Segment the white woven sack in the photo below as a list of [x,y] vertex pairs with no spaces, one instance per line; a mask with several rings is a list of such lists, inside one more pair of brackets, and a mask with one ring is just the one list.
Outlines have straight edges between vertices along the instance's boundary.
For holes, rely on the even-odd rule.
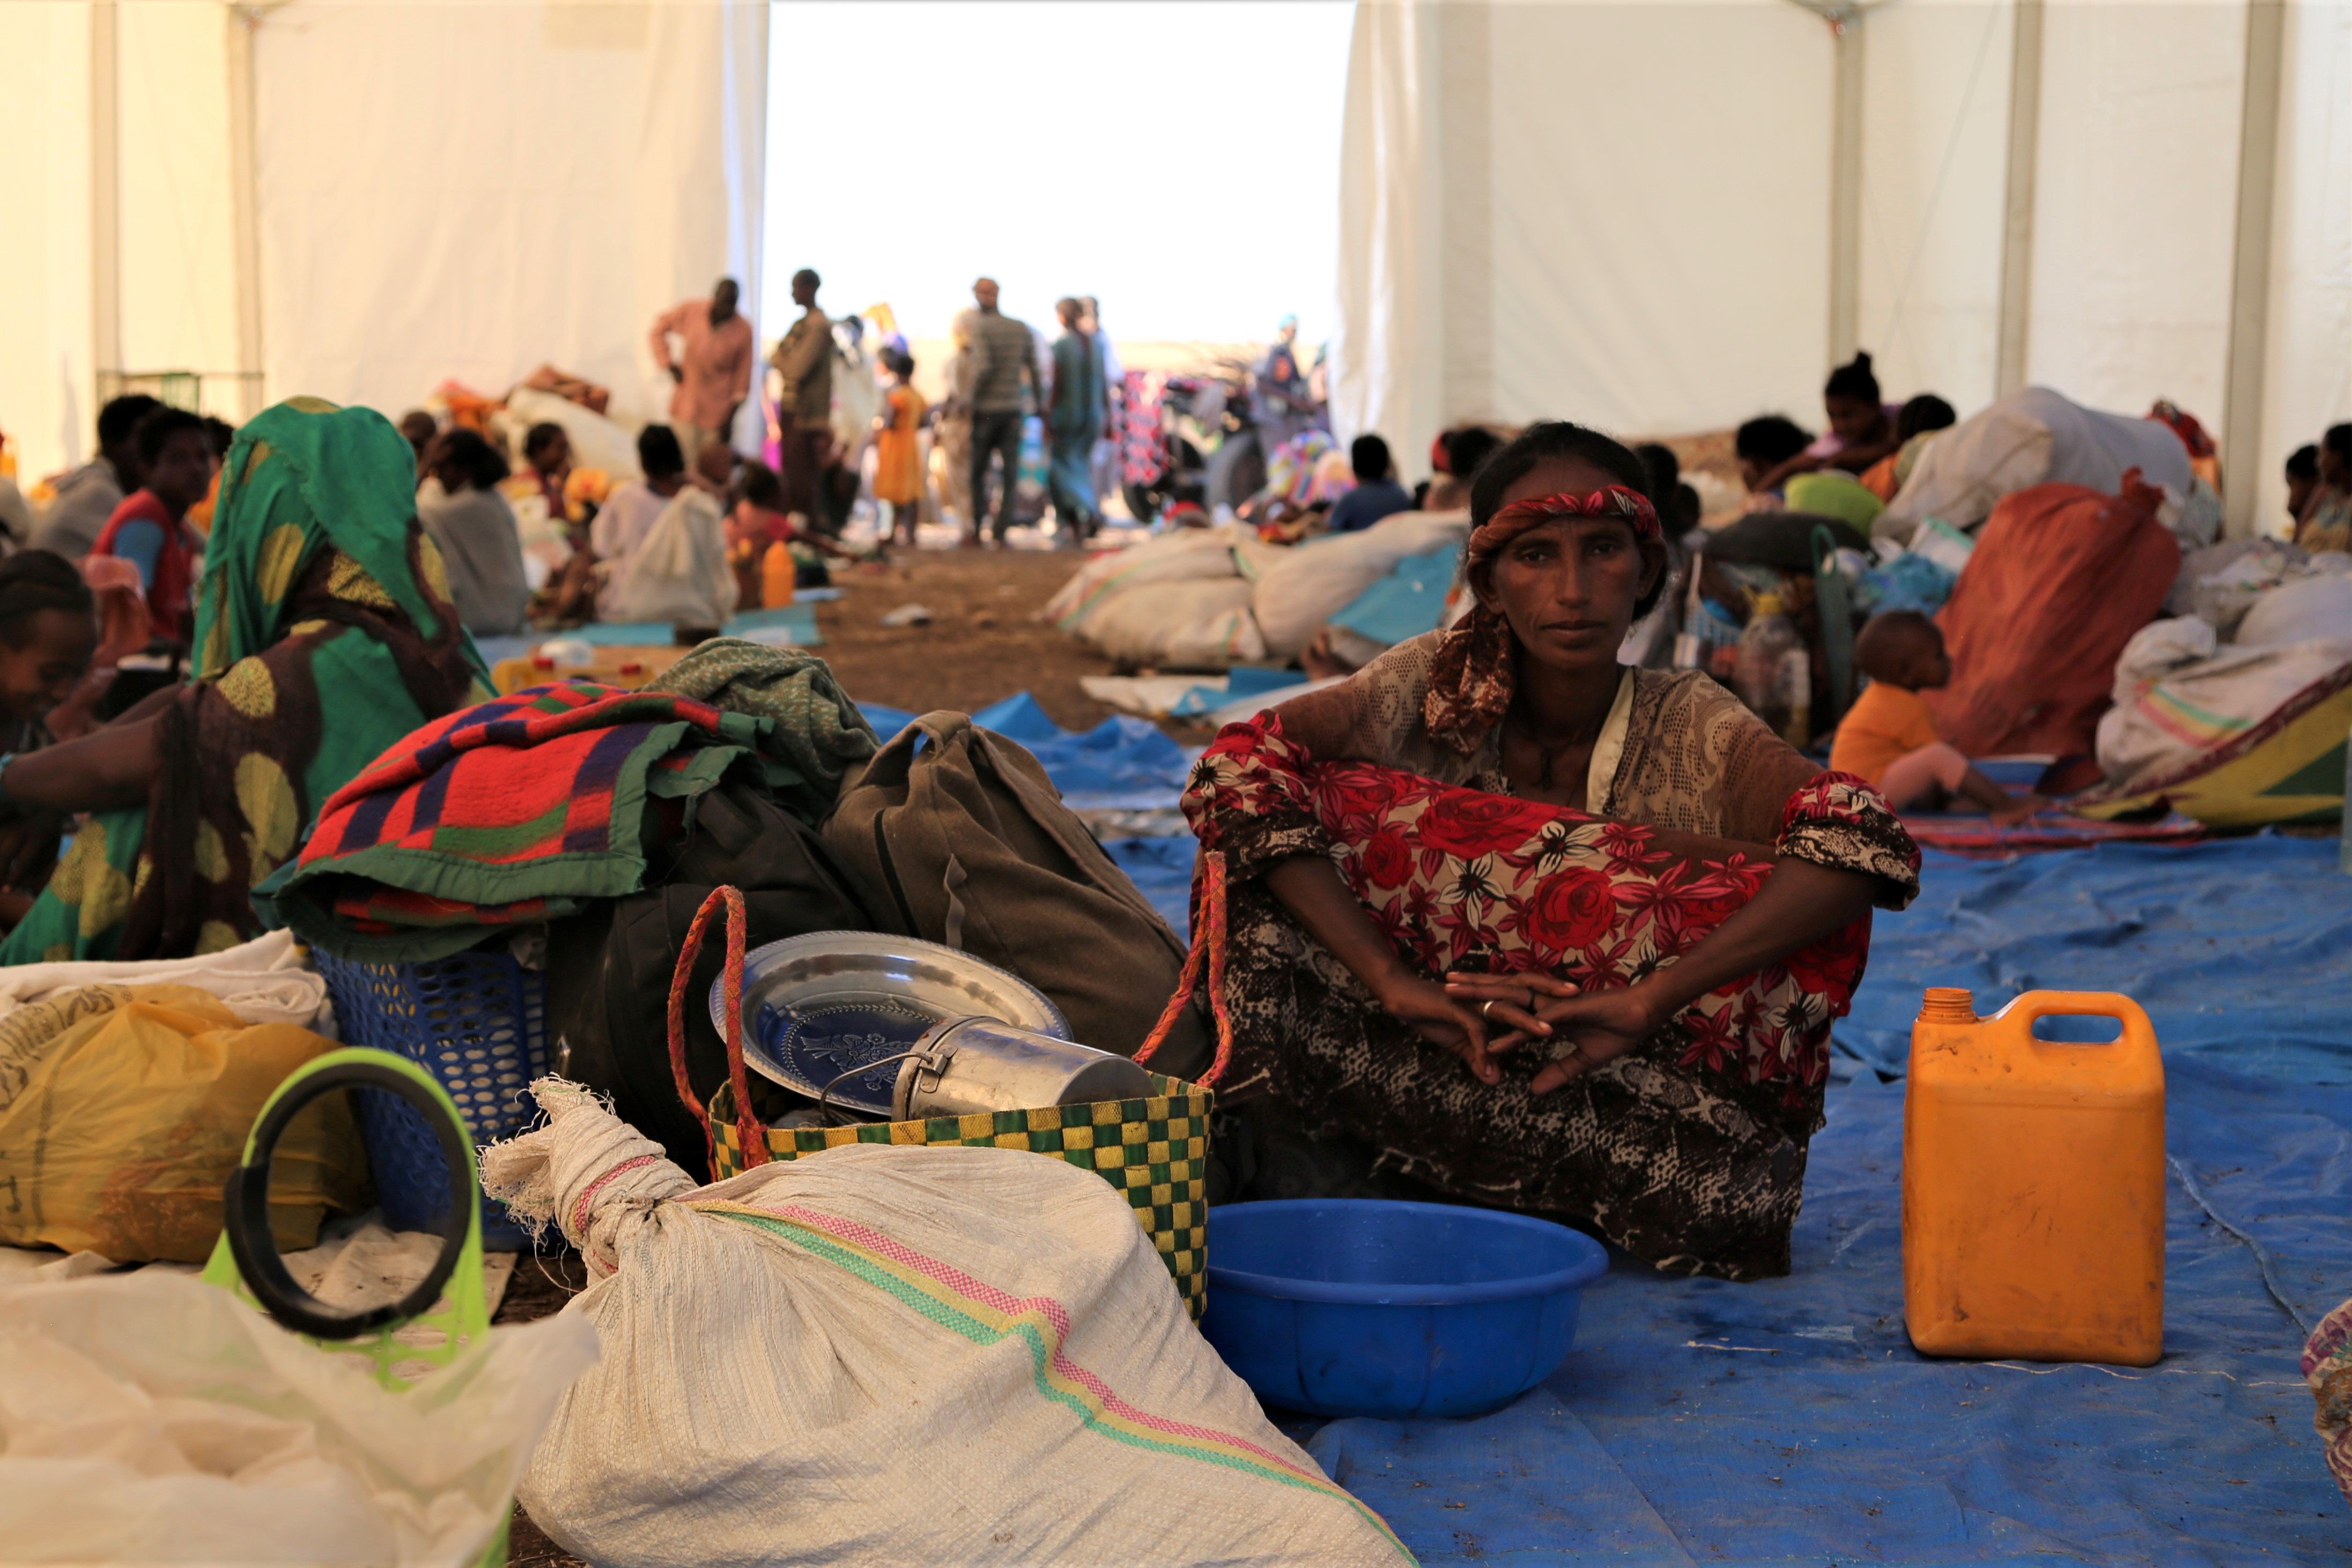
[[561,1390],[598,1353],[593,1331],[576,1317],[498,1329],[407,1390],[383,1388],[362,1360],[321,1348],[280,1328],[235,1294],[189,1275],[151,1270],[0,1289],[0,1559],[13,1563],[383,1564],[389,1568],[470,1568],[509,1514],[516,1479]]
[[1074,574],[1037,614],[1066,632],[1089,637],[1089,618],[1111,599],[1141,584],[1241,576],[1233,552],[1242,531],[1233,526],[1210,529],[1177,529],[1159,537],[1090,559]]
[[2184,445],[2168,427],[2156,421],[2088,409],[2046,387],[2028,387],[2000,398],[1942,433],[1925,447],[1902,488],[1872,525],[1873,536],[1906,541],[1920,522],[1932,516],[1962,530],[1973,530],[1987,519],[2002,497],[2043,482],[2071,482],[2114,494],[2126,470],[2138,468],[2146,482],[2187,497],[2195,479]]
[[1252,611],[1253,585],[1237,576],[1148,584],[1123,591],[1088,615],[1085,636],[1107,655],[1125,667],[1169,670],[1223,671],[1236,664],[1257,663],[1267,652]]
[[1304,649],[1330,617],[1347,608],[1402,560],[1465,542],[1470,531],[1467,511],[1436,513],[1411,512],[1393,515],[1360,531],[1316,539],[1293,549],[1286,559],[1261,571],[1252,605],[1268,655],[1286,660]]
[[[2195,616],[2155,622],[2134,636],[2118,659],[2112,707],[2098,721],[2095,752],[2102,772],[2110,782],[2128,788],[2137,779],[2168,772],[2210,746],[2222,744],[2264,720],[2299,693],[2352,662],[2352,637],[2316,639],[2268,647],[2219,646],[2210,625]],[[2194,715],[2194,728],[2184,722],[2183,715]]]
[[595,1324],[604,1356],[570,1392],[536,1453],[520,1495],[533,1519],[564,1548],[610,1568],[837,1563],[1103,1564],[1386,1563],[1411,1560],[1383,1525],[1267,1422],[1252,1395],[1201,1338],[1129,1204],[1098,1176],[1053,1159],[1011,1150],[856,1144],[761,1168],[702,1190],[577,1086],[544,1079],[533,1087],[549,1125],[484,1152],[485,1186],[528,1216],[559,1222],[596,1279],[568,1309]]

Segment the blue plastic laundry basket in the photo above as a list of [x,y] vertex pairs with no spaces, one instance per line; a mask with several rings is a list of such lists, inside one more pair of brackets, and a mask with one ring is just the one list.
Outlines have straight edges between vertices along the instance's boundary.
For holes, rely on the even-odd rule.
[[[550,1070],[544,973],[523,969],[502,947],[427,962],[384,963],[342,960],[313,948],[312,961],[326,982],[345,1044],[379,1048],[413,1059],[438,1080],[459,1110],[477,1146],[514,1135],[535,1112],[526,1088]],[[387,1225],[401,1230],[436,1230],[447,1204],[450,1180],[437,1135],[415,1109],[390,1093],[354,1090],[362,1135]],[[491,1249],[527,1248],[529,1237],[507,1217],[505,1205],[483,1199],[482,1244]]]

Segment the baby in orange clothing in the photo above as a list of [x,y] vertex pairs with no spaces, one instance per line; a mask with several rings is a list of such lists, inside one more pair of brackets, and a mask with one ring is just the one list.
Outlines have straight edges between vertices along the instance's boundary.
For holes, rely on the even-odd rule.
[[1873,784],[1895,810],[1939,810],[1956,797],[1985,809],[1998,824],[2020,820],[2048,804],[2038,795],[2013,796],[1975,768],[1965,755],[1939,738],[1931,710],[1917,691],[1945,686],[1951,678],[1951,665],[1940,632],[1927,617],[1913,611],[1891,611],[1871,618],[1855,642],[1855,661],[1872,681],[1838,726],[1832,752],[1831,769],[1857,775]]

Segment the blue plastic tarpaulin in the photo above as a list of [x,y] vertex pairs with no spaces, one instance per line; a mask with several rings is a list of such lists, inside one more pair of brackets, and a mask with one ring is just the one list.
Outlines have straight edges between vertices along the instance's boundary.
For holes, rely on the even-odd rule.
[[[2182,846],[2116,845],[1990,862],[1931,853],[1914,908],[1876,917],[1869,970],[1851,1016],[1839,1025],[1827,1127],[1813,1141],[1790,1277],[1744,1285],[1667,1277],[1623,1256],[1588,1294],[1578,1346],[1547,1384],[1498,1414],[1461,1421],[1285,1420],[1334,1477],[1379,1510],[1424,1562],[1943,1564],[2062,1561],[2172,1564],[2339,1561],[2352,1552],[2352,1519],[2324,1468],[2296,1361],[2306,1330],[2352,1289],[2352,890],[2333,842],[2265,836]],[[1927,985],[1966,985],[1988,1014],[2025,988],[2121,991],[2148,1010],[2167,1056],[2168,1184],[2166,1357],[2154,1368],[1931,1361],[1911,1351],[1903,1325],[1899,1195],[1902,1085],[1910,1023]],[[982,719],[1035,751],[1076,801],[1110,768],[1138,805],[1171,805],[1182,777],[1181,748],[1150,746],[1121,720],[1072,737],[1018,699]],[[1181,837],[1114,841],[1110,855],[1182,932],[1193,843]]]

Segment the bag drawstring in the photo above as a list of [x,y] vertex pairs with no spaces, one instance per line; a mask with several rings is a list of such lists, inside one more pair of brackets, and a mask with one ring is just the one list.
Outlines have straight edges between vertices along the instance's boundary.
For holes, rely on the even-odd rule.
[[1150,1033],[1133,1058],[1139,1065],[1148,1063],[1166,1039],[1196,992],[1205,961],[1210,1000],[1217,1033],[1217,1049],[1211,1068],[1198,1081],[1201,1088],[1214,1088],[1228,1068],[1233,1052],[1233,1026],[1226,996],[1227,895],[1225,858],[1221,850],[1205,853],[1201,875],[1199,909],[1192,940],[1176,989]]
[[693,969],[712,915],[723,908],[726,914],[726,957],[721,977],[725,1046],[741,1153],[746,1169],[770,1162],[767,1131],[751,1110],[749,1078],[742,1047],[740,1007],[743,986],[746,915],[741,890],[730,885],[714,888],[695,914],[679,952],[669,990],[667,1016],[669,1055],[675,1085],[681,1100],[702,1126],[714,1172],[717,1164],[716,1142],[706,1106],[693,1091],[688,1073],[685,1033],[685,1004]]

